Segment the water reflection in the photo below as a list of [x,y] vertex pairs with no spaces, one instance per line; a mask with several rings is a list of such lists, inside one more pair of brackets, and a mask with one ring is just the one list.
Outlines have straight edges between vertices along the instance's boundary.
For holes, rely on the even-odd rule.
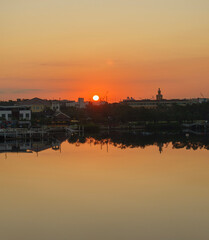
[[[209,152],[205,150],[195,151],[185,149],[208,149],[208,137],[191,135],[187,137],[179,133],[163,133],[159,134],[149,133],[138,133],[116,132],[111,134],[106,133],[81,137],[74,135],[67,139],[61,136],[55,138],[36,141],[13,141],[0,143],[0,149],[3,154],[0,157],[0,187],[1,191],[0,206],[0,240],[14,240],[18,239],[27,240],[64,240],[68,239],[75,240],[91,239],[96,240],[125,240],[129,239],[158,240],[209,239],[208,227],[209,217],[209,176],[208,172],[209,166],[208,156]],[[17,154],[7,154],[7,152],[22,152]],[[7,161],[3,158],[8,155]],[[157,153],[159,149],[163,154]]]
[[174,149],[179,149],[184,148],[188,150],[206,149],[209,150],[209,139],[207,135],[187,135],[180,133],[150,133],[122,132],[124,133],[119,132],[115,132],[111,134],[103,133],[103,134],[85,137],[80,137],[75,135],[68,139],[68,143],[78,146],[85,143],[97,145],[101,145],[101,146],[109,144],[113,146],[121,149],[132,148],[145,148],[149,146],[155,146],[159,148],[160,154],[163,150],[163,148],[167,148],[170,143]]
[[23,140],[10,140],[2,142],[0,142],[0,153],[7,153],[11,152],[12,153],[32,153],[34,152],[38,154],[40,152],[50,149],[57,151],[57,150],[61,151],[61,145],[65,140],[66,142],[66,138],[65,136],[61,137],[60,136],[55,138],[49,139],[45,139],[27,140],[29,141]]
[[184,149],[191,150],[204,149],[209,150],[209,139],[207,135],[187,135],[180,133],[146,133],[126,132],[122,132],[106,133],[104,132],[96,135],[80,136],[75,134],[67,138],[65,135],[58,136],[54,138],[50,139],[30,140],[31,141],[17,140],[0,142],[0,153],[14,152],[31,153],[33,152],[38,153],[45,150],[50,149],[61,152],[61,144],[65,141],[78,147],[83,144],[96,145],[100,145],[102,149],[106,149],[107,152],[110,145],[117,148],[121,149],[134,148],[141,148],[143,149],[149,146],[156,146],[159,150],[160,153],[162,153],[164,148],[168,148],[168,145],[172,145],[172,149]]

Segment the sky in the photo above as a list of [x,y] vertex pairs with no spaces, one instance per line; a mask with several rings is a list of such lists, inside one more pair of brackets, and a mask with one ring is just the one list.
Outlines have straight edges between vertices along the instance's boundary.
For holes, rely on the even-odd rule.
[[128,96],[138,99],[155,97],[158,88],[160,87],[165,98],[178,98],[209,97],[209,0],[203,0],[58,0],[0,0],[0,100],[38,97],[52,99],[76,99],[80,97],[90,100],[94,94],[98,94],[101,98],[106,98],[110,101],[118,101]]

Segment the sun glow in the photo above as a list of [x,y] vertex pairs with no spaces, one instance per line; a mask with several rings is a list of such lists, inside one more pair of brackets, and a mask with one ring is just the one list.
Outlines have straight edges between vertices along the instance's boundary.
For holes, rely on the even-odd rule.
[[98,101],[99,100],[99,96],[98,95],[94,95],[93,98],[94,101]]

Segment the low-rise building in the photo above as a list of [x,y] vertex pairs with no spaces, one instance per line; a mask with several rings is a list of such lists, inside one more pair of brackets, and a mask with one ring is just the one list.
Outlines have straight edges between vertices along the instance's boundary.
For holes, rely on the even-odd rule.
[[69,124],[71,119],[69,116],[64,113],[60,111],[58,112],[56,112],[53,117],[52,122],[52,123],[57,124]]
[[156,108],[159,106],[171,107],[172,106],[176,104],[176,105],[185,106],[188,104],[191,104],[199,102],[192,99],[164,99],[160,89],[159,90],[155,100],[147,99],[140,100],[136,100],[132,98],[128,98],[122,101],[122,103],[126,104],[132,107],[141,108],[155,109]]
[[30,107],[26,106],[0,106],[0,118],[3,120],[9,121],[14,120],[19,120],[17,121],[25,120],[30,121],[31,119],[31,112]]
[[65,106],[68,107],[85,108],[88,103],[89,102],[85,102],[84,99],[85,98],[78,98],[78,99],[77,103],[76,101],[69,101],[65,103]]
[[34,99],[26,100],[25,100],[18,102],[17,103],[18,106],[25,106],[30,107],[32,112],[40,112],[44,111],[47,107],[49,108],[51,107],[51,103],[49,101],[38,98],[32,98]]
[[59,101],[53,101],[51,107],[52,110],[56,111],[60,111],[60,105],[61,105]]
[[74,101],[69,101],[65,103],[65,106],[68,107],[76,107],[76,102]]
[[146,99],[148,100],[144,99],[146,100],[123,100],[123,104],[124,103],[132,107],[141,108],[139,107],[144,108],[154,109],[157,108],[159,106],[171,107],[172,106],[176,104],[176,105],[185,106],[188,104],[191,104],[191,101],[186,99],[181,99],[183,100],[178,99],[166,100],[165,99],[160,101],[156,100],[152,100]]
[[84,98],[78,98],[78,103],[77,104],[78,108],[85,108],[86,106],[85,101],[84,103]]

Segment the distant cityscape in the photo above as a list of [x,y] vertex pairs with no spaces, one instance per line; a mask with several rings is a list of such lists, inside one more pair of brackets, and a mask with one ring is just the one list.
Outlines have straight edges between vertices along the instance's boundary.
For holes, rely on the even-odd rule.
[[[108,102],[103,100],[95,101],[94,100],[90,101],[86,101],[82,98],[79,97],[77,101],[73,100],[53,100],[41,99],[36,97],[31,99],[20,99],[20,98],[15,101],[10,100],[8,101],[0,101],[0,119],[8,121],[14,120],[18,120],[20,124],[26,124],[30,125],[31,117],[33,113],[35,114],[43,112],[48,112],[44,114],[49,114],[50,109],[53,113],[53,117],[54,121],[67,121],[71,118],[60,110],[63,108],[67,109],[70,108],[85,109],[89,105],[93,105],[97,106],[101,105],[108,104]],[[115,104],[127,105],[133,108],[155,109],[159,106],[164,106],[169,108],[174,105],[184,106],[194,104],[200,104],[205,102],[209,102],[209,98],[201,97],[202,98],[180,99],[164,99],[163,95],[160,88],[159,88],[156,95],[156,99],[148,99],[136,100],[132,97],[128,97],[120,102],[114,103]]]
[[164,99],[160,89],[159,87],[156,97],[156,99],[150,99],[136,100],[132,98],[126,97],[128,98],[122,101],[122,102],[127,104],[132,107],[136,107],[151,108],[156,108],[160,105],[163,105],[169,107],[175,104],[182,106],[185,106],[189,104],[196,104],[200,103],[207,102],[209,101],[209,98],[206,98],[202,96],[201,98],[182,99]]

